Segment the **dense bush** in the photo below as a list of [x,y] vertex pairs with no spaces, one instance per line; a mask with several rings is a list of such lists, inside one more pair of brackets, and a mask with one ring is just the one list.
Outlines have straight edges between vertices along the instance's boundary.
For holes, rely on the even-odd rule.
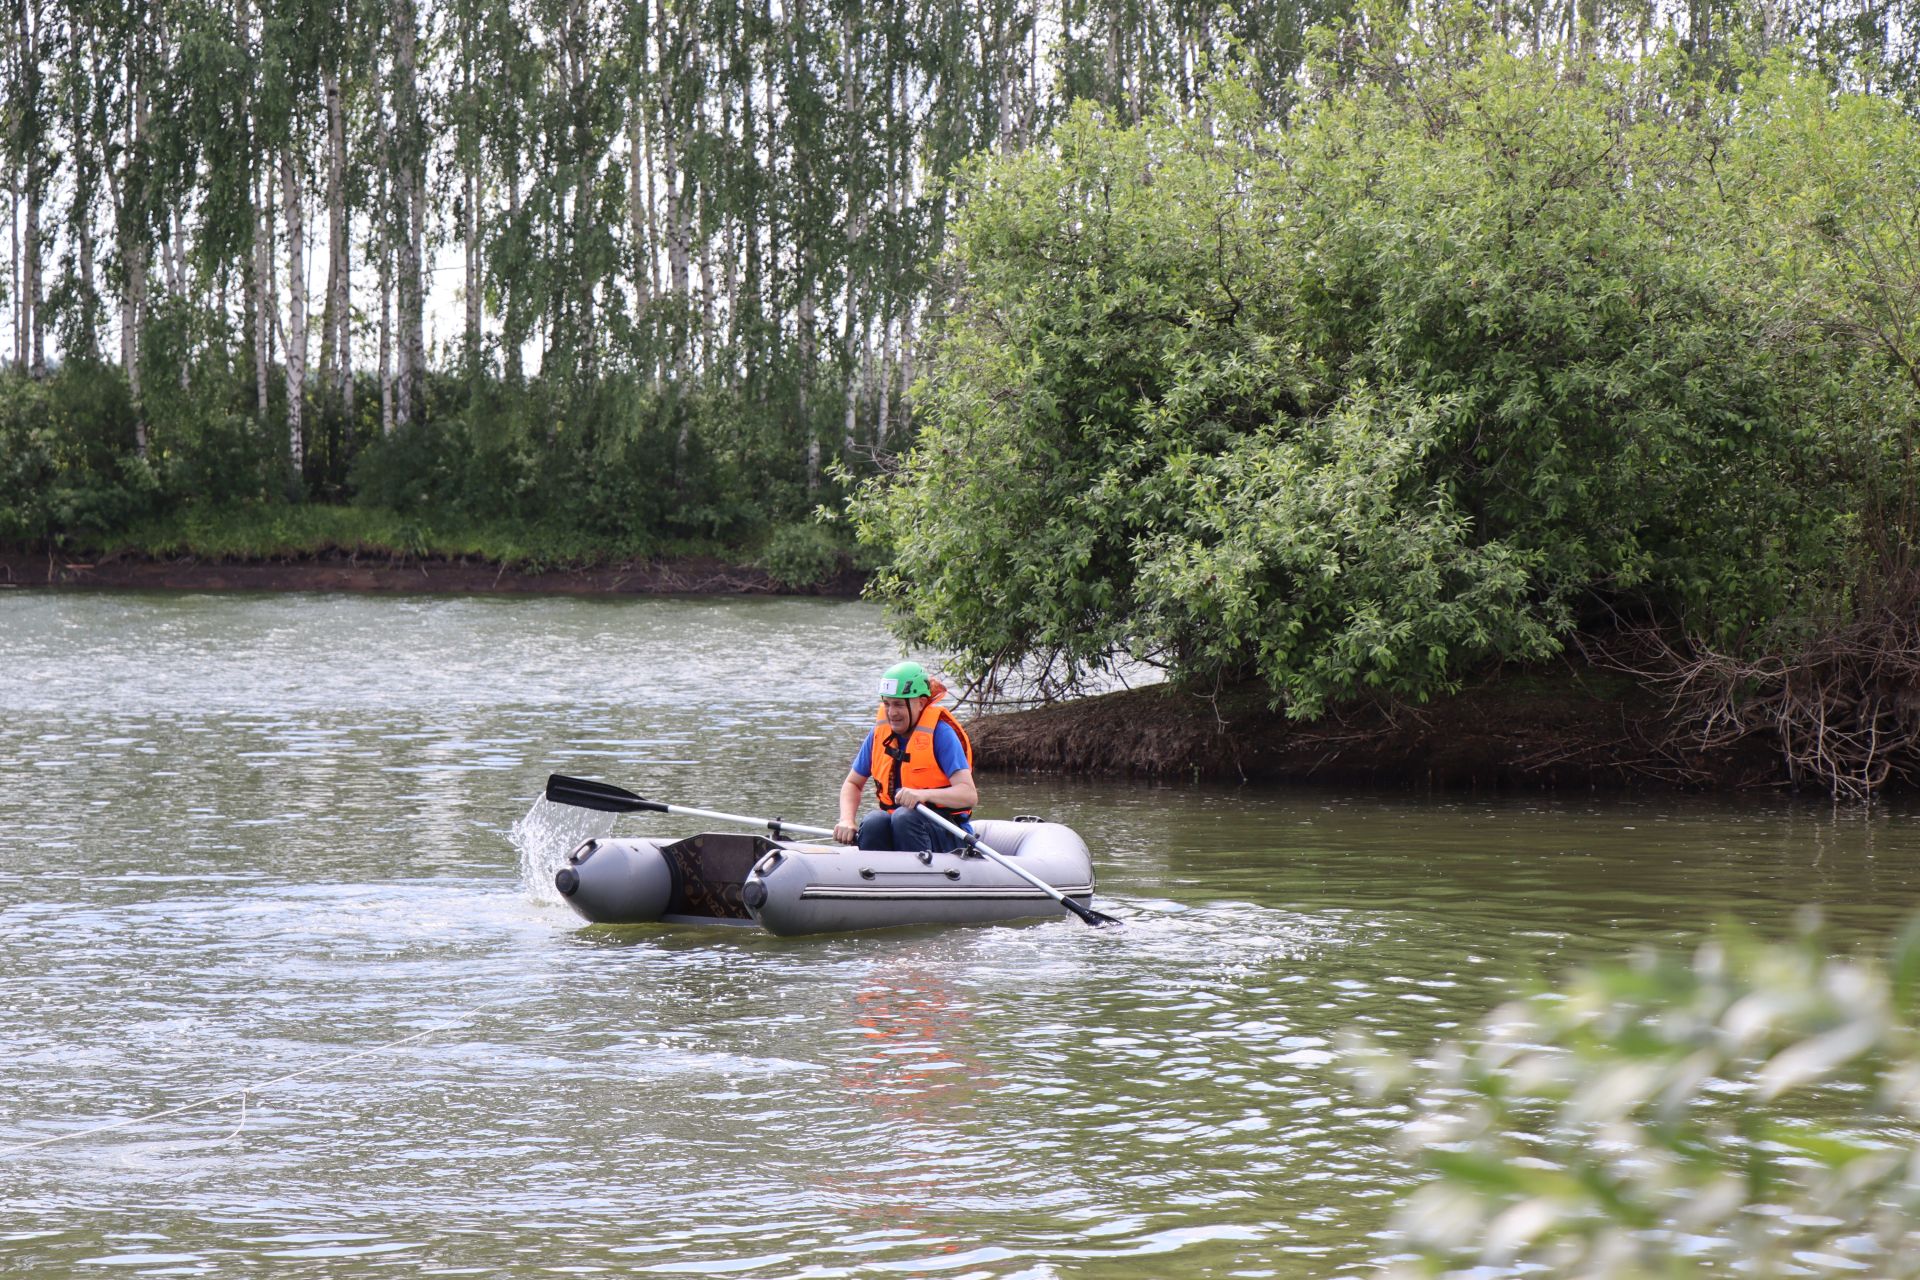
[[[1920,126],[1889,104],[1843,95],[1785,65],[1753,70],[1737,92],[1696,83],[1679,60],[1519,56],[1473,32],[1347,34],[1310,69],[1316,92],[1286,129],[1264,126],[1229,81],[1202,111],[1120,129],[1085,107],[1038,150],[984,159],[967,171],[948,269],[954,291],[921,402],[923,433],[905,469],[868,487],[855,504],[864,535],[895,553],[880,586],[912,642],[954,649],[971,674],[1037,662],[1069,676],[1131,652],[1198,679],[1262,679],[1297,716],[1371,688],[1423,699],[1488,661],[1541,659],[1585,620],[1629,609],[1732,646],[1842,601],[1876,565],[1866,550],[1870,513],[1893,513],[1915,423],[1913,299],[1883,260],[1920,262],[1887,224],[1920,146]],[[1912,522],[1878,520],[1881,545],[1911,548]],[[1866,129],[1872,143],[1834,145],[1847,129]]]
[[[360,381],[353,418],[319,389],[309,406],[305,465],[297,478],[290,465],[283,403],[271,403],[263,425],[253,383],[219,357],[227,339],[197,330],[194,316],[171,310],[155,325],[148,351],[153,364],[188,370],[185,377],[148,378],[140,401],[149,448],[139,455],[131,389],[120,369],[71,363],[43,381],[0,373],[0,543],[101,546],[127,541],[172,545],[181,536],[232,547],[282,544],[255,508],[346,501],[371,511],[391,511],[465,546],[467,531],[487,526],[486,545],[526,545],[534,561],[576,561],[642,553],[670,541],[718,544],[743,551],[841,490],[830,476],[810,492],[806,433],[828,433],[839,402],[822,393],[808,422],[787,421],[731,390],[688,390],[617,371],[567,383],[436,378],[428,384],[426,418],[383,434],[378,382]],[[285,394],[277,376],[269,385],[270,401]],[[288,528],[321,528],[295,519]]]
[[453,518],[543,523],[574,530],[615,547],[646,538],[697,538],[743,547],[772,525],[808,510],[803,450],[784,423],[755,426],[754,408],[727,391],[688,391],[669,385],[655,386],[633,375],[614,373],[572,386],[537,382],[517,389],[490,382],[469,390],[463,404],[450,393],[444,415],[368,441],[355,461],[349,487],[361,504]]
[[824,582],[838,570],[845,551],[826,527],[812,522],[796,522],[776,527],[768,537],[759,557],[760,564],[776,584],[791,589],[814,587]]
[[160,483],[153,470],[134,454],[132,416],[124,380],[106,367],[75,362],[42,383],[19,377],[0,377],[0,541],[65,545],[120,528],[148,514],[159,499]]

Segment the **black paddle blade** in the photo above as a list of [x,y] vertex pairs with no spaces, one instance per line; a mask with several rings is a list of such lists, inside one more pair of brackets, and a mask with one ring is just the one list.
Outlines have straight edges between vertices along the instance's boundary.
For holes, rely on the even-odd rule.
[[1124,923],[1118,919],[1084,906],[1064,896],[1061,900],[1064,905],[1087,924],[1094,927],[1109,926],[1119,926]]
[[645,799],[634,793],[610,784],[555,774],[548,778],[545,797],[549,802],[600,811],[619,813],[639,811],[669,812],[669,805]]

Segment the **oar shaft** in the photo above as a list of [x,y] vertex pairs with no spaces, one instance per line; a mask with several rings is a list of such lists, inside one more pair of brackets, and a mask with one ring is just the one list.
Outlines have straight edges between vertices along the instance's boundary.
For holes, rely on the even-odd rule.
[[951,834],[968,842],[968,846],[987,856],[1004,868],[1013,872],[1064,905],[1073,906],[1061,891],[980,841],[978,837],[954,824],[930,806],[920,804],[919,811],[930,817]]
[[664,805],[664,810],[669,813],[701,817],[772,830],[787,831],[810,835],[833,836],[833,829],[786,822],[778,819],[770,820],[758,817],[734,814],[676,805]]

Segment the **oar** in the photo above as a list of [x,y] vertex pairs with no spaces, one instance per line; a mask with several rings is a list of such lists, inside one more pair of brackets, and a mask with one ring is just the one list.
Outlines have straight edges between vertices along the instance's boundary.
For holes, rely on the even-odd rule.
[[[833,830],[663,803],[648,799],[610,784],[554,774],[549,777],[545,796],[549,802],[614,813],[642,811],[689,815],[766,828],[777,838],[783,831],[830,836]],[[1117,925],[1123,922],[1075,902],[1060,891],[978,840],[977,836],[952,823],[928,806],[920,806],[925,813],[961,840],[967,848],[975,850],[1035,886],[1091,926]]]
[[1119,925],[1121,921],[1077,903],[1052,886],[991,848],[973,834],[951,822],[929,805],[917,805],[918,809],[962,841],[964,846],[988,857],[1003,868],[1012,872],[1047,894],[1090,926]]
[[545,794],[549,802],[613,813],[643,811],[694,816],[765,828],[778,838],[783,831],[832,837],[833,829],[787,823],[779,819],[772,820],[669,804],[648,799],[611,784],[554,774],[549,777]]

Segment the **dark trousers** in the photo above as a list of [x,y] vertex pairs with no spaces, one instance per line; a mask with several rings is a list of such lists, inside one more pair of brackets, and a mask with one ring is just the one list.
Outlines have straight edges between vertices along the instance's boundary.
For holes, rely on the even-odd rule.
[[857,844],[860,850],[948,851],[959,848],[962,842],[919,808],[914,809],[877,810],[869,814],[860,824]]

